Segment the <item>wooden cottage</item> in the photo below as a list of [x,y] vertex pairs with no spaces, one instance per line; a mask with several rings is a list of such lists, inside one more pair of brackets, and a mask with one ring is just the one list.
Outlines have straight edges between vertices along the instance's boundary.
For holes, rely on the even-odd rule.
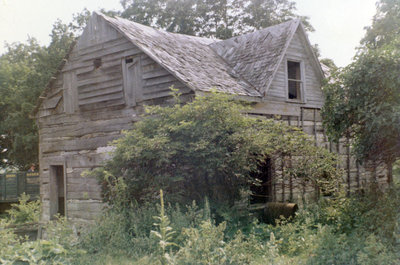
[[[42,221],[50,220],[57,212],[75,221],[93,219],[103,206],[100,189],[96,179],[81,176],[82,172],[98,167],[109,155],[109,142],[121,136],[121,131],[129,129],[143,111],[143,106],[151,104],[167,104],[171,102],[170,88],[173,84],[182,94],[183,99],[189,100],[197,95],[206,93],[213,89],[231,94],[254,103],[252,114],[271,117],[278,115],[290,124],[301,128],[316,139],[317,143],[340,153],[343,158],[342,166],[346,171],[345,179],[349,189],[363,186],[372,175],[359,167],[350,155],[350,149],[343,144],[333,145],[328,143],[321,124],[320,110],[323,104],[321,85],[324,75],[319,62],[313,51],[301,22],[294,20],[254,32],[222,41],[165,32],[120,18],[112,18],[102,14],[94,13],[83,33],[40,98],[36,114],[39,128],[40,192],[42,204]],[[278,172],[276,172],[273,199],[279,201],[288,201],[288,191],[292,199],[296,194],[295,190],[284,190],[285,183],[279,184]],[[373,178],[381,179],[376,170]]]

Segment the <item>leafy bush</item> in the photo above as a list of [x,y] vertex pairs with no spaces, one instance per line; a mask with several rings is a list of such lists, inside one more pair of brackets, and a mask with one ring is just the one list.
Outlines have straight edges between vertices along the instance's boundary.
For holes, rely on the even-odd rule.
[[125,136],[115,142],[116,149],[111,160],[104,167],[93,172],[103,182],[104,196],[109,203],[114,203],[116,194],[113,188],[119,185],[121,178],[126,186],[124,201],[140,203],[156,201],[159,189],[164,189],[167,201],[184,205],[190,204],[194,200],[202,203],[204,197],[208,197],[213,212],[220,216],[234,205],[235,201],[240,199],[242,190],[249,190],[249,186],[258,182],[250,175],[259,169],[259,164],[265,163],[267,158],[273,159],[291,155],[294,159],[291,168],[284,171],[291,175],[293,179],[300,178],[305,179],[328,190],[333,189],[334,180],[340,175],[336,168],[336,157],[323,148],[316,147],[312,140],[300,130],[275,120],[258,119],[244,114],[249,109],[227,95],[214,93],[206,97],[197,97],[191,102],[184,105],[178,103],[170,107],[155,106],[147,108],[147,117],[136,123],[131,131],[126,132]]
[[7,211],[11,223],[16,224],[31,223],[35,223],[39,221],[40,213],[40,201],[37,200],[33,201],[28,201],[30,200],[30,196],[24,193],[19,197],[19,199],[18,203],[15,203],[11,204],[11,209]]
[[0,234],[1,238],[0,245],[0,264],[70,264],[70,262],[86,252],[76,247],[77,239],[65,219],[60,219],[54,223],[50,223],[45,228],[47,235],[47,240],[42,240],[30,241],[15,234],[12,228],[7,228],[8,224],[3,221],[0,225]]
[[184,234],[187,238],[184,244],[177,254],[180,263],[185,264],[195,261],[200,264],[221,264],[225,263],[227,259],[226,254],[224,250],[226,244],[224,241],[224,231],[227,223],[222,223],[217,226],[213,225],[210,220],[202,222],[199,228],[190,228],[184,230]]
[[[300,210],[292,221],[281,220],[278,226],[266,226],[263,233],[274,232],[278,240],[280,252],[293,258],[302,260],[307,264],[397,264],[400,257],[399,225],[400,215],[399,186],[382,193],[373,190],[363,195],[354,195],[350,197],[338,197],[334,199],[323,200],[318,204],[307,205],[305,209]],[[382,259],[376,257],[382,256]]]
[[[24,237],[17,235],[15,230],[20,228],[18,225],[37,223],[40,215],[40,201],[29,201],[30,196],[22,193],[18,203],[12,204],[12,208],[7,211],[9,218],[0,219],[0,264],[68,264],[73,260],[85,252],[77,247],[78,239],[72,228],[65,218],[59,218],[54,222],[48,223],[43,229],[46,235],[46,240],[39,239],[31,242],[27,236]],[[36,225],[31,228],[37,228]]]

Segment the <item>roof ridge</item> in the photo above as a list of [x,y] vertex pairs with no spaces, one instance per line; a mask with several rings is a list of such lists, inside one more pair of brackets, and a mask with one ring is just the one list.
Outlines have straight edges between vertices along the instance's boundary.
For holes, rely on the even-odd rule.
[[280,26],[281,27],[284,25],[298,22],[301,19],[297,18],[296,19],[292,19],[278,24],[272,25],[264,28],[253,30],[255,31],[245,33],[240,35],[234,36],[230,38],[223,40],[220,41],[227,41],[232,39],[241,37],[245,37],[256,34],[263,31],[268,31],[272,29],[272,28],[276,28]]

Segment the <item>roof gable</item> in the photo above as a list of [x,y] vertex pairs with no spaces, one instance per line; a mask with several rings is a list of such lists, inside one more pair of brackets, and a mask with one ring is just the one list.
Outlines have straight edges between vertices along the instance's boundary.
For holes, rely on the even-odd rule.
[[306,33],[306,31],[303,25],[300,23],[295,33],[298,32],[300,33],[300,37],[303,42],[304,47],[307,53],[314,68],[314,69],[322,80],[325,76],[325,74],[319,61],[317,56],[314,51]]
[[93,13],[93,14],[88,21],[81,35],[77,41],[77,49],[82,51],[87,54],[86,49],[93,50],[93,46],[99,45],[104,43],[110,40],[114,40],[116,39],[123,38],[123,35],[118,31],[109,25],[109,23],[101,18],[103,17],[97,14],[98,13]]
[[228,64],[232,68],[235,73],[255,86],[261,94],[264,89],[272,80],[279,65],[281,59],[291,39],[299,24],[299,20],[293,20],[287,22],[247,34],[221,41],[210,45]]
[[293,38],[293,37],[299,29],[306,42],[306,49],[311,57],[314,65],[323,77],[319,62],[312,49],[303,26],[299,20],[292,20],[290,21],[247,34],[214,43],[210,45],[227,63],[233,70],[235,74],[246,80],[256,87],[261,94],[265,95],[271,84]]

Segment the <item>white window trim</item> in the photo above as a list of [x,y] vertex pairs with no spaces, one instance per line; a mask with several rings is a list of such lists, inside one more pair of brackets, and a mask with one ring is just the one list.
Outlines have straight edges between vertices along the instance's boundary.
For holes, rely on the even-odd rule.
[[[285,71],[285,92],[286,100],[287,102],[296,103],[306,103],[305,89],[306,85],[306,80],[305,69],[304,60],[298,58],[289,57],[285,58],[285,67],[284,65]],[[288,83],[290,79],[288,77],[288,63],[289,61],[294,62],[296,62],[300,63],[301,84],[300,91],[300,98],[298,99],[289,99],[289,90]],[[292,80],[297,81],[299,80],[296,80],[292,79]]]

